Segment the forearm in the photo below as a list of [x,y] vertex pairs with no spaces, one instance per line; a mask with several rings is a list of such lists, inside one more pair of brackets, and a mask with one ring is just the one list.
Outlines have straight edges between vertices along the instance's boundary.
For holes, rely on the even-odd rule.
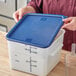
[[35,13],[36,12],[34,8],[31,6],[27,6],[23,8],[26,10],[28,11],[26,12],[30,12]]
[[35,11],[37,13],[42,13],[42,4],[43,0],[32,0],[26,5],[32,7]]

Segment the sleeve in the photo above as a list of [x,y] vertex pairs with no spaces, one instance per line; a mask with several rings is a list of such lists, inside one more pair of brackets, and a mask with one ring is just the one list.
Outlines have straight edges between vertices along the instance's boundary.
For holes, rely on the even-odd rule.
[[43,0],[31,0],[27,5],[27,6],[31,6],[35,9],[36,13],[42,13],[42,8]]

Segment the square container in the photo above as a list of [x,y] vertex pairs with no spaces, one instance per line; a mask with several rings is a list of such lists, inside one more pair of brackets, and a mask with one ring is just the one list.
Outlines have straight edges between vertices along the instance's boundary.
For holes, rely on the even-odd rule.
[[[40,76],[47,76],[47,75],[56,65],[59,62],[60,58],[60,51],[63,45],[63,38],[65,31],[60,29],[62,25],[63,25],[63,23],[62,19],[66,17],[62,15],[61,15],[41,14],[27,14],[10,30],[6,37],[7,37],[8,41],[8,45],[9,51],[10,62],[11,68],[17,70]],[[60,30],[60,32],[58,31]]]

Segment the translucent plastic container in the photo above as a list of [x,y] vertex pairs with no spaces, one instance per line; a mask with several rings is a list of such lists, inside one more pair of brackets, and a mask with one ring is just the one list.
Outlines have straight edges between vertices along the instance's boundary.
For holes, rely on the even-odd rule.
[[59,62],[60,58],[60,51],[63,45],[63,38],[65,31],[63,30],[60,31],[61,26],[62,28],[63,23],[62,19],[66,17],[62,15],[43,14],[26,14],[8,33],[6,37],[7,37],[8,43],[9,54],[11,66],[12,69],[14,69],[22,71],[33,74],[40,76],[46,76],[56,65]]
[[40,76],[46,76],[56,65],[60,60],[61,53],[60,52],[63,45],[63,42],[64,30],[61,30],[54,41],[50,47],[46,48],[45,49],[32,46],[19,43],[11,41],[8,41],[9,54],[10,60],[11,69],[15,69],[21,71],[33,74]]

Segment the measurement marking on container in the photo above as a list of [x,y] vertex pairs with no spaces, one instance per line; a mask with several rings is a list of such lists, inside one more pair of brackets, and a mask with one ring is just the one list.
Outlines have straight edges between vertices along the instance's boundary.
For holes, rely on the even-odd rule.
[[32,51],[32,53],[37,54],[39,53]]
[[16,53],[15,56],[17,56]]
[[34,49],[38,49],[36,48],[32,48],[30,45],[29,49],[25,48],[26,51],[27,49],[30,53],[31,55],[31,53],[38,54],[37,52],[31,50]]
[[15,60],[17,62],[21,62],[19,60]]
[[33,58],[31,56],[29,62],[27,59],[26,62],[30,63],[30,72],[32,72],[32,68],[35,67],[37,67],[37,65],[33,65],[33,61],[35,63],[37,63],[37,61],[31,59]]

